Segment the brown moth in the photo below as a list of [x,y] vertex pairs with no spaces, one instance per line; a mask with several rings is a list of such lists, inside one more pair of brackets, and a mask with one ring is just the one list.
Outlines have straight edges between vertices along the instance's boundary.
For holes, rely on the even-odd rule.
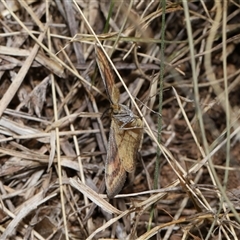
[[143,123],[141,119],[136,115],[125,105],[119,103],[120,94],[118,89],[115,85],[114,76],[110,65],[105,55],[101,49],[97,46],[95,46],[95,50],[96,54],[98,67],[111,105],[111,125],[110,129],[106,163],[105,170],[105,179],[108,198],[112,198],[120,192],[125,182],[126,178],[126,172],[133,172],[135,169],[135,165],[141,142],[143,133]]

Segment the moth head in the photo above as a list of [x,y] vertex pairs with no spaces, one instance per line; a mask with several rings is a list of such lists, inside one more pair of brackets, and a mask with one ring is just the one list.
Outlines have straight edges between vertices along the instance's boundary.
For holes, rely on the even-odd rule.
[[124,124],[127,124],[133,121],[136,117],[132,111],[125,105],[121,104],[116,105],[112,106],[112,116],[115,120]]

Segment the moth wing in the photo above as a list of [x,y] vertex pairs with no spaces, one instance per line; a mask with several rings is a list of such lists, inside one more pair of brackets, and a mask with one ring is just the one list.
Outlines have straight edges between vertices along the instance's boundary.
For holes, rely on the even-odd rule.
[[107,155],[105,171],[105,180],[106,184],[107,194],[109,198],[112,198],[120,192],[125,182],[126,178],[126,172],[124,168],[121,159],[120,161],[119,150],[116,141],[116,134],[117,136],[116,129],[116,124],[112,120],[109,136],[109,140],[108,144]]
[[112,70],[112,68],[109,62],[101,48],[96,45],[95,46],[96,58],[98,66],[104,85],[109,99],[112,104],[118,104],[120,96],[119,90],[115,85],[115,79],[114,74]]
[[122,163],[124,169],[128,172],[133,172],[135,169],[136,162],[137,156],[142,139],[143,129],[143,124],[141,119],[137,117],[134,121],[127,124],[121,130],[121,126],[118,125],[118,129],[119,133],[117,138],[116,136],[117,145],[118,147],[119,157]]

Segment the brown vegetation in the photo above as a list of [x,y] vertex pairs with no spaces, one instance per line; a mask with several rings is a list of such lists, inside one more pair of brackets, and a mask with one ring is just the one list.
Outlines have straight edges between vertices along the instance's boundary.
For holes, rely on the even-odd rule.
[[[24,1],[4,1],[0,2],[0,151],[0,239],[172,239],[239,239],[239,208],[240,182],[239,167],[240,159],[239,132],[240,80],[239,76],[240,52],[240,22],[239,18],[240,6],[238,1],[167,1],[165,11],[159,1],[96,1],[92,0],[74,1],[57,0],[49,1],[28,0]],[[143,118],[144,132],[140,153],[135,172],[128,174],[124,188],[113,200],[106,197],[104,173],[108,138],[111,119],[108,114],[110,105],[96,64],[95,43],[102,44],[112,62],[116,85],[121,94],[120,103],[129,106],[136,115]],[[160,164],[159,172],[155,173],[157,160]],[[157,175],[157,189],[153,186]],[[158,146],[162,153],[157,155]],[[157,130],[160,121],[161,131]],[[163,75],[163,86],[160,80]]]

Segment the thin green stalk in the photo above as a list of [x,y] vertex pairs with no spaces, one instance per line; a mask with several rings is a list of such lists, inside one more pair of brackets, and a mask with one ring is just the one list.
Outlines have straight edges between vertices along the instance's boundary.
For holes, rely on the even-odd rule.
[[[164,60],[165,41],[165,17],[166,5],[166,1],[164,0],[162,2],[162,21],[161,40],[160,60],[160,66],[159,85],[159,106],[158,111],[159,115],[158,120],[158,139],[159,145],[161,142],[161,136],[162,124],[162,120],[161,116],[162,110],[163,90],[163,86],[164,70],[164,64],[165,58]],[[154,180],[154,189],[157,189],[158,187],[159,170],[160,159],[161,153],[160,148],[157,148],[157,155],[155,171]]]
[[[161,41],[160,60],[160,67],[159,84],[160,88],[159,89],[159,106],[158,110],[159,114],[158,121],[158,139],[159,145],[161,142],[161,138],[162,120],[161,115],[162,109],[163,89],[164,68],[164,60],[165,40],[165,18],[166,6],[166,2],[167,1],[163,0],[159,2],[162,6],[162,22],[161,37]],[[158,189],[159,175],[160,177],[159,170],[161,152],[160,148],[157,148],[157,155],[155,167],[154,178],[154,189]],[[155,205],[153,205],[150,214],[148,229],[148,231],[150,230],[152,221],[154,215]]]
[[106,33],[109,31],[109,22],[112,15],[113,9],[115,2],[115,0],[111,0],[111,1],[108,14],[104,28],[103,32]]
[[[226,104],[225,108],[226,114],[226,127],[227,133],[226,137],[227,141],[226,146],[226,168],[224,176],[223,186],[224,192],[227,188],[227,184],[229,176],[229,172],[230,158],[230,133],[231,126],[230,121],[231,123],[230,115],[229,102],[228,84],[227,67],[227,57],[224,57],[223,60],[223,68],[224,80],[224,84]],[[223,42],[223,56],[227,56],[227,43],[226,45],[227,37],[227,15],[228,3],[227,1],[223,1],[223,24],[222,28]]]

